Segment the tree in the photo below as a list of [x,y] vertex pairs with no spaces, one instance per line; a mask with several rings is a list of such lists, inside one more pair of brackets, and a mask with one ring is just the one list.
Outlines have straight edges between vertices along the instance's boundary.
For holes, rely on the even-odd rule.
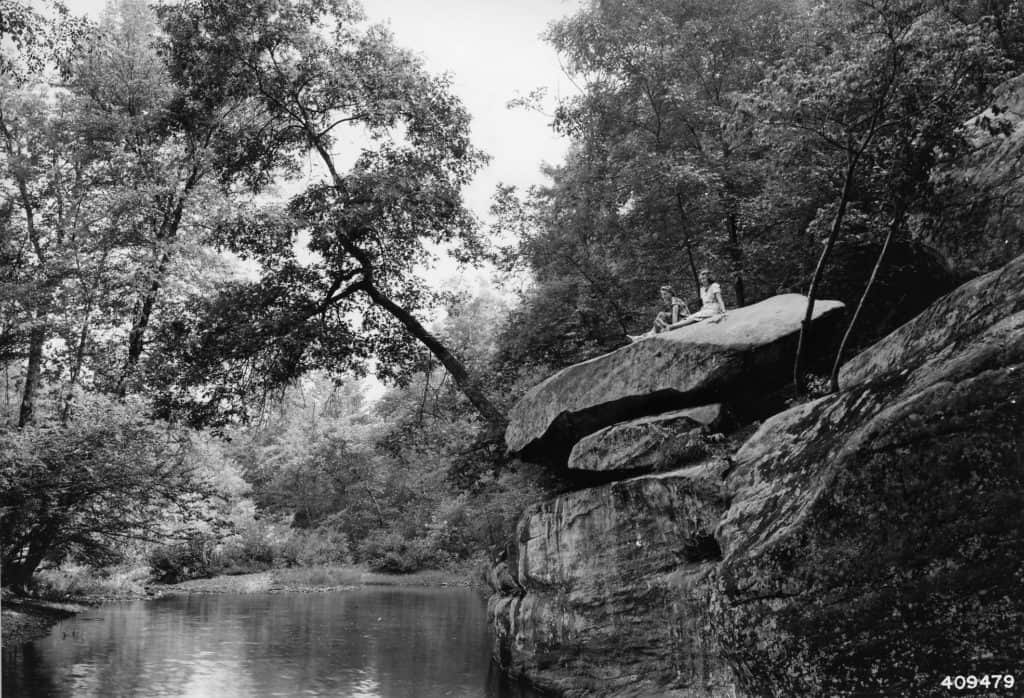
[[60,324],[54,310],[78,305],[78,290],[91,284],[97,270],[96,245],[92,215],[102,194],[103,166],[92,148],[75,148],[74,102],[65,95],[38,84],[5,91],[0,103],[0,146],[5,157],[0,162],[0,175],[9,186],[1,195],[0,206],[8,212],[2,240],[5,260],[0,282],[7,291],[11,323],[5,332],[12,347],[11,358],[25,358],[26,364],[17,424],[23,427],[33,420],[42,383],[44,347]]
[[[447,79],[430,76],[410,53],[398,49],[386,29],[362,26],[356,7],[336,0],[264,1],[239,6],[199,0],[162,9],[172,73],[191,100],[200,101],[215,93],[256,99],[267,117],[260,135],[244,146],[262,149],[261,162],[288,168],[309,152],[319,159],[325,176],[292,198],[286,210],[249,211],[218,226],[224,245],[261,263],[262,280],[226,290],[221,300],[197,309],[196,320],[206,315],[205,329],[180,327],[172,342],[197,347],[183,355],[183,362],[201,366],[228,326],[260,323],[244,349],[226,354],[241,360],[262,353],[273,355],[273,379],[299,376],[315,358],[336,369],[353,368],[372,353],[384,375],[398,376],[414,355],[407,338],[420,342],[442,363],[485,421],[497,430],[505,421],[456,356],[414,314],[436,300],[416,275],[416,266],[429,261],[432,245],[459,245],[467,259],[480,251],[474,221],[462,204],[460,191],[485,160],[468,141],[468,114],[451,92]],[[337,148],[353,128],[360,130],[364,145],[347,170]],[[290,242],[299,235],[308,236],[312,262],[300,264]],[[394,320],[405,332],[394,332]]]
[[[913,207],[927,200],[928,179],[935,152],[950,151],[963,147],[958,125],[990,99],[992,86],[1003,78],[1004,58],[977,22],[966,21],[934,2],[872,2],[836,3],[829,11],[807,14],[786,60],[777,66],[759,94],[773,127],[779,125],[802,143],[831,170],[838,189],[832,204],[821,212],[829,218],[825,243],[809,283],[807,306],[794,365],[794,386],[801,392],[804,355],[816,296],[830,255],[841,234],[850,205],[867,216],[889,217],[883,255],[893,234],[902,228]],[[838,366],[849,332],[832,371],[832,389],[837,389]],[[775,138],[784,139],[788,136],[775,129]]]
[[[559,108],[559,120],[607,169],[602,176],[616,179],[620,206],[631,205],[634,218],[671,215],[673,228],[681,231],[682,245],[695,288],[697,284],[694,251],[719,248],[729,268],[737,304],[747,303],[743,226],[748,224],[743,202],[756,193],[762,179],[757,176],[760,153],[750,147],[749,127],[736,97],[753,88],[780,51],[790,8],[784,2],[666,2],[651,0],[643,3],[595,2],[574,16],[554,25],[548,38],[567,59],[571,69],[585,79],[584,96]],[[707,244],[712,231],[721,231],[725,238],[721,246]]]
[[137,417],[137,409],[100,400],[93,403],[89,418],[62,425],[35,426],[0,431],[0,524],[3,530],[1,577],[5,586],[23,587],[40,564],[60,562],[69,557],[100,565],[114,558],[127,541],[160,539],[167,533],[163,526],[166,514],[172,511],[182,528],[200,520],[202,499],[210,494],[212,489],[197,476],[189,456],[189,435],[169,430]]
[[[698,305],[698,268],[708,265],[733,282],[725,285],[730,303],[745,304],[794,284],[793,267],[802,265],[808,250],[798,239],[800,221],[814,215],[816,184],[781,177],[771,144],[756,138],[756,121],[745,99],[784,52],[786,29],[797,9],[788,2],[730,3],[645,1],[641,3],[593,2],[551,28],[548,38],[563,57],[582,93],[558,105],[555,126],[574,139],[566,162],[549,170],[552,184],[529,193],[519,208],[527,208],[528,227],[514,223],[506,228],[519,228],[517,257],[532,271],[535,283],[509,336],[511,344],[561,365],[620,345],[624,335],[649,322],[657,286],[667,282]],[[514,210],[505,191],[495,203],[506,214]],[[522,346],[528,336],[544,346]]]
[[213,208],[220,193],[209,184],[229,181],[245,163],[232,162],[234,169],[213,171],[209,151],[238,130],[231,125],[246,119],[229,115],[223,99],[205,111],[191,108],[192,121],[208,125],[202,130],[183,125],[183,107],[152,42],[156,27],[148,7],[138,0],[113,3],[79,48],[66,54],[63,82],[54,85],[47,75],[30,76],[0,98],[0,175],[6,184],[0,192],[0,211],[7,222],[2,239],[4,262],[0,277],[10,309],[2,333],[6,356],[24,363],[19,424],[28,424],[36,416],[38,399],[48,389],[55,394],[63,419],[69,418],[79,388],[114,389],[124,396],[131,369],[142,353],[144,336],[160,300],[169,306],[175,298],[159,297],[169,282],[180,290],[201,288],[210,270],[220,271],[223,265],[196,264],[206,253],[201,223],[194,214],[200,207]]
[[121,396],[133,387],[134,374],[143,355],[152,326],[158,322],[162,303],[172,309],[176,299],[166,297],[169,289],[182,286],[182,268],[203,256],[209,231],[204,218],[217,209],[232,186],[266,178],[261,151],[248,148],[261,115],[251,99],[229,93],[204,93],[201,98],[185,93],[174,79],[176,66],[168,60],[155,13],[144,0],[118,0],[109,4],[98,29],[103,40],[84,50],[74,67],[73,89],[82,96],[83,119],[87,125],[86,138],[107,148],[109,157],[126,170],[123,183],[126,196],[131,192],[130,216],[120,224],[129,231],[133,265],[125,295],[125,314],[129,323],[123,347],[118,347],[122,364],[110,381]]
[[9,80],[15,83],[24,83],[66,62],[82,37],[88,32],[89,26],[85,20],[70,17],[65,6],[57,0],[45,0],[34,5],[18,0],[0,0],[0,80]]

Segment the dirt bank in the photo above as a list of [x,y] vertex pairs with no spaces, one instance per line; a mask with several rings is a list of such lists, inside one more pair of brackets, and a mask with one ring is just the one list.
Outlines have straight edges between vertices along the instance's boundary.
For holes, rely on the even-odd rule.
[[90,606],[76,603],[60,603],[10,597],[5,597],[0,604],[0,644],[5,647],[21,644],[45,636],[53,625],[62,620],[87,609]]

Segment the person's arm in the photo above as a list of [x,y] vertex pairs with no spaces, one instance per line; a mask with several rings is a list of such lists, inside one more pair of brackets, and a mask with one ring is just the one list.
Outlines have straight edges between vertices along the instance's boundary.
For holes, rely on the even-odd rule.
[[676,322],[684,320],[690,316],[691,312],[688,307],[685,301],[680,298],[676,298],[678,305],[677,309],[678,313],[676,318]]
[[723,319],[726,315],[726,307],[721,292],[720,287],[716,282],[714,292],[716,300],[720,309],[720,312],[717,318],[719,320]]

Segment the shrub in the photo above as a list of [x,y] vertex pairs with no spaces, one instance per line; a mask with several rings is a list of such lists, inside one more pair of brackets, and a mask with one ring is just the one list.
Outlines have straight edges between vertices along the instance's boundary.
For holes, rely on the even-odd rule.
[[157,546],[149,553],[147,561],[154,577],[158,581],[166,583],[176,583],[190,579],[210,577],[219,572],[221,567],[219,557],[215,555],[216,541],[213,537],[206,534],[195,534],[184,541],[168,545]]
[[161,534],[161,524],[168,509],[175,509],[184,525],[203,518],[202,499],[210,492],[207,484],[197,479],[188,462],[190,443],[186,435],[141,418],[131,407],[98,400],[82,411],[82,418],[67,424],[47,424],[15,430],[0,428],[0,530],[4,531],[0,553],[4,583],[16,587],[26,586],[37,568],[70,560],[95,565],[108,564],[118,559],[118,548],[127,540],[145,540]]
[[41,569],[34,577],[29,589],[30,596],[55,601],[74,600],[89,597],[109,598],[141,595],[145,593],[145,584],[149,577],[149,570],[145,566],[129,563],[112,568],[96,568],[86,565],[70,562],[55,568]]
[[427,539],[421,538],[405,539],[399,533],[378,531],[370,535],[359,547],[360,560],[375,572],[400,573],[409,573],[428,568],[440,567],[447,561],[447,557],[440,551],[433,547]]
[[351,560],[347,539],[343,533],[329,526],[322,526],[311,530],[301,529],[291,529],[286,539],[282,542],[278,551],[277,564],[285,566],[315,566],[341,564],[349,564]]

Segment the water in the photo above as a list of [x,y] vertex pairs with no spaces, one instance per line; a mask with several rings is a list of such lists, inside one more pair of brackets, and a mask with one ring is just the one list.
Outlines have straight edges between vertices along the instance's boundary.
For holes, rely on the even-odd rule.
[[195,697],[334,696],[350,698],[418,698],[451,697],[531,698],[529,690],[504,683],[489,663],[489,638],[484,603],[474,591],[463,589],[373,588],[309,594],[193,595],[104,606],[61,622],[46,638],[3,651],[3,697]]

